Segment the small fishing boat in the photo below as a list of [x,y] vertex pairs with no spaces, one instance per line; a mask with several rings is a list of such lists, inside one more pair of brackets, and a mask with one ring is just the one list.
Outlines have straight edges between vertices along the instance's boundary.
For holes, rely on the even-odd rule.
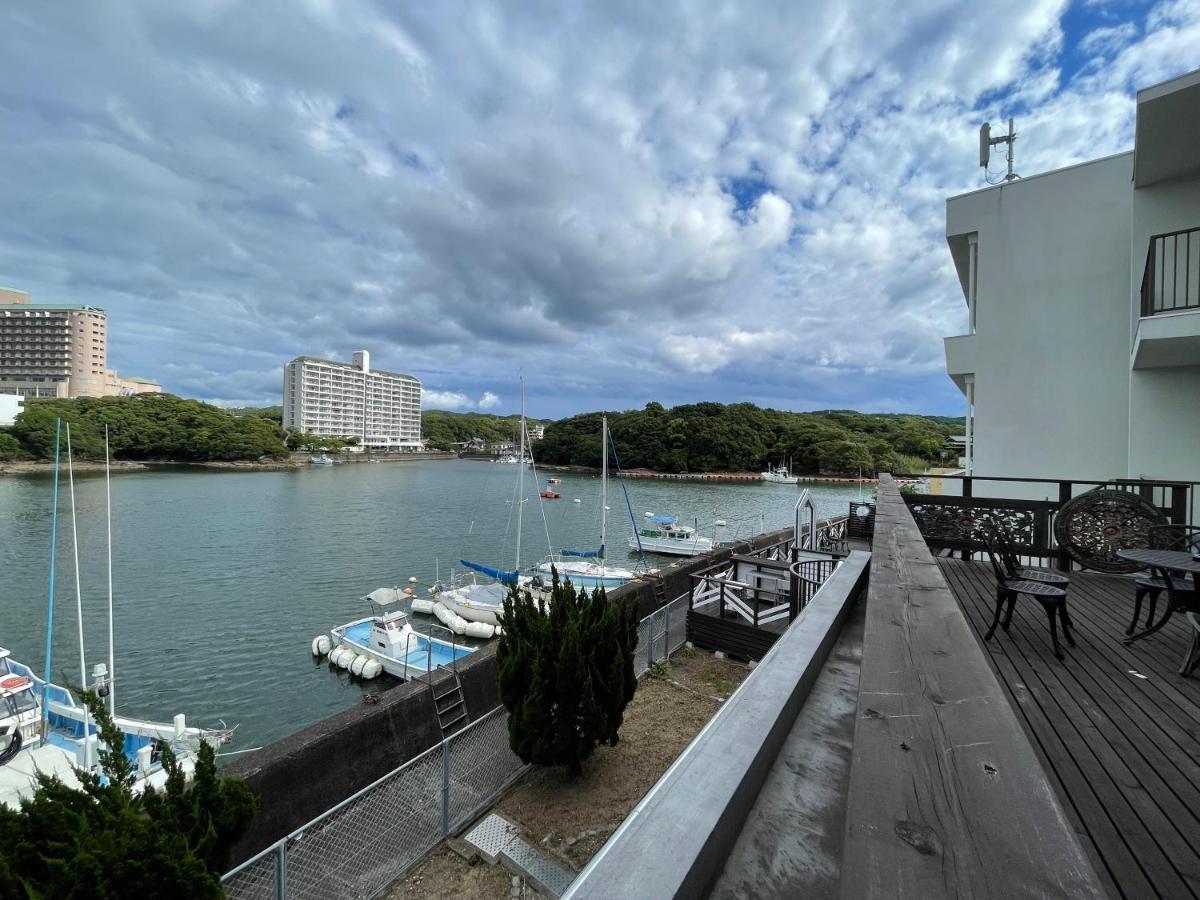
[[548,478],[548,485],[557,485],[562,484],[562,478]]
[[[7,649],[0,648],[0,804],[14,809],[36,791],[38,772],[57,777],[69,786],[80,787],[78,771],[101,775],[99,761],[100,741],[97,725],[67,689],[37,677],[30,667],[13,659]],[[186,778],[191,778],[202,742],[216,749],[232,736],[229,730],[206,730],[188,726],[182,713],[169,725],[114,715],[113,722],[123,735],[123,750],[134,767],[134,792],[140,792],[148,786],[163,787],[168,776],[161,763],[161,747],[170,745]],[[96,666],[94,687],[102,696],[107,695],[107,666]]]
[[314,655],[322,656],[328,653],[330,661],[355,675],[370,679],[383,671],[402,681],[431,672],[442,666],[450,666],[475,650],[455,643],[451,630],[445,629],[452,639],[445,640],[422,633],[413,628],[406,614],[397,606],[405,594],[397,588],[381,588],[362,598],[376,608],[372,615],[332,628],[329,643],[323,642],[324,634],[313,640]]
[[782,463],[776,467],[768,467],[767,471],[761,473],[762,480],[769,483],[784,484],[799,484],[799,477],[791,474],[790,465],[785,467]]
[[330,466],[334,464],[332,458],[325,454],[321,454],[310,457],[310,464],[315,465]]
[[712,540],[699,534],[693,527],[678,524],[678,517],[646,513],[644,523],[638,528],[635,536],[629,540],[630,550],[672,555],[691,556],[712,551],[714,547]]
[[539,492],[539,496],[544,499],[561,499],[562,495],[557,491],[553,490],[553,481],[547,485],[547,488]]

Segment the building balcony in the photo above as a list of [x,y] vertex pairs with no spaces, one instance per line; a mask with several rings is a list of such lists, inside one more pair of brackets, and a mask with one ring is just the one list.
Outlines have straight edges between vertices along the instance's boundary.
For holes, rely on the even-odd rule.
[[1194,228],[1156,235],[1149,240],[1139,299],[1140,315],[1133,347],[1131,365],[1133,369],[1146,369],[1200,365],[1200,226]]
[[968,380],[974,376],[977,363],[976,357],[977,335],[973,334],[950,336],[944,338],[944,343],[947,373],[962,392],[966,394]]

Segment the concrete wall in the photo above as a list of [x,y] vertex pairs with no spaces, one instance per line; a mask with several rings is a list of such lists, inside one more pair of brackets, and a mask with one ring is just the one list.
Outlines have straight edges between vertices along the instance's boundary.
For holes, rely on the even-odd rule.
[[1129,329],[1129,232],[1132,154],[1124,154],[948,200],[947,232],[951,239],[976,231],[979,243],[975,388],[975,474],[1107,479],[1128,471]]
[[[369,784],[441,741],[442,737],[426,684],[410,682],[382,693],[378,703],[351,708],[246,756],[224,769],[224,774],[244,778],[260,804],[249,833],[234,850],[233,865],[243,861],[301,826]],[[499,703],[496,691],[497,670],[494,643],[478,649],[460,669],[464,698],[472,722]]]

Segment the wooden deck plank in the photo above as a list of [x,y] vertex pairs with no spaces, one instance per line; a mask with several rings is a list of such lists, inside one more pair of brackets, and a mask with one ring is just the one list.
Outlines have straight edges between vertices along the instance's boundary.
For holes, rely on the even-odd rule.
[[994,606],[994,581],[986,564],[944,559],[938,561],[981,643],[1058,781],[1057,788],[1122,896],[1200,896],[1200,746],[1194,729],[1200,715],[1200,681],[1175,674],[1186,636],[1181,622],[1173,622],[1159,634],[1127,648],[1120,642],[1133,609],[1129,580],[1088,573],[1073,574],[1069,600],[1077,643],[1063,663],[1054,658],[1045,617],[1036,601],[1019,598],[1010,633],[999,631],[992,642],[982,643]]

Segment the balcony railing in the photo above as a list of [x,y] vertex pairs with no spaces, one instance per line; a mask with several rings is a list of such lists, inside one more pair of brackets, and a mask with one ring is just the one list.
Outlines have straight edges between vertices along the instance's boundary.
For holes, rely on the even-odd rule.
[[1200,308],[1200,226],[1194,228],[1156,235],[1150,239],[1141,290],[1141,315],[1145,317]]

